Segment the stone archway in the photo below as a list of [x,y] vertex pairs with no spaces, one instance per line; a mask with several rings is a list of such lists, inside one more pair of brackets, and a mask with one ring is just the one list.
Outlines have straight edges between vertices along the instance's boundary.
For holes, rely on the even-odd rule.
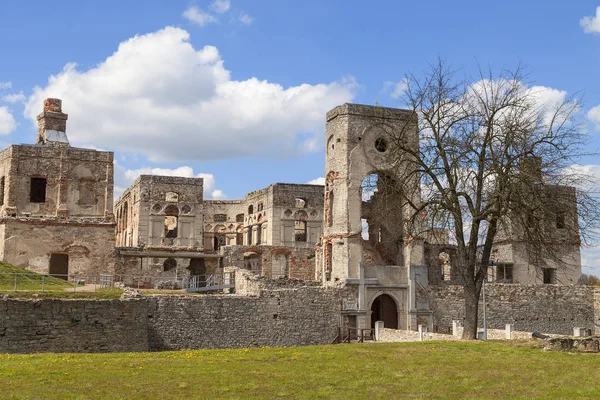
[[377,297],[374,300],[371,307],[371,328],[375,328],[375,321],[384,321],[384,328],[398,329],[398,309],[395,300],[390,295],[382,294]]

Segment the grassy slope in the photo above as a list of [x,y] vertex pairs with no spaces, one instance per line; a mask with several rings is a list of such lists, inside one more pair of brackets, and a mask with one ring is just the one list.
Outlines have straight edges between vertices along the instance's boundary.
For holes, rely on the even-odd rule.
[[[95,292],[75,292],[70,291],[73,287],[73,283],[58,278],[40,274],[18,267],[6,263],[0,262],[0,294],[7,294],[11,297],[28,298],[35,294],[39,298],[71,298],[118,299],[122,293],[122,289],[98,290]],[[14,292],[15,274],[17,274],[17,292]],[[42,276],[44,285],[44,292],[41,292],[42,288]]]
[[[7,291],[14,290],[15,273],[17,278],[17,290],[41,290],[42,274],[38,274],[20,267],[17,267],[6,263],[0,262],[0,291]],[[73,286],[62,279],[48,276],[44,276],[44,286],[45,290],[60,290]]]
[[274,348],[121,354],[76,354],[0,355],[0,397],[5,398],[301,398],[345,399],[366,398],[424,398],[431,399],[462,398],[600,398],[600,356],[596,354],[573,354],[544,352],[530,344],[480,343],[427,343],[342,345],[294,348]]

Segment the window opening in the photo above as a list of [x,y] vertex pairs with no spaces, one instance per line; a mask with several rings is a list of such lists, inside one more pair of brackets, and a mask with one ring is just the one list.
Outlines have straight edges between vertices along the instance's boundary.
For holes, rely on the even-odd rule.
[[1,177],[3,178],[0,178],[0,205],[2,205],[4,204],[4,200],[5,182],[5,177]]
[[46,195],[47,179],[45,178],[31,178],[30,197],[30,202],[35,203],[44,203],[46,199]]
[[384,152],[386,151],[388,146],[387,141],[383,138],[377,138],[375,142],[375,146],[376,150],[380,152]]
[[307,240],[307,230],[306,221],[295,221],[295,241],[298,242],[306,242]]
[[167,258],[164,262],[163,264],[163,268],[165,272],[168,271],[175,269],[177,266],[177,261],[173,258]]
[[543,273],[543,283],[546,284],[554,284],[556,280],[556,270],[551,268],[544,268],[542,269]]

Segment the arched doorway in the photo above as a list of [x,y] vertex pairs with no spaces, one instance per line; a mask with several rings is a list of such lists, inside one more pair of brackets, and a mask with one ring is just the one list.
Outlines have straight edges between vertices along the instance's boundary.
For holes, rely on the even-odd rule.
[[392,297],[386,294],[382,294],[373,301],[371,308],[372,313],[371,316],[371,328],[375,329],[375,321],[384,321],[384,328],[398,329],[398,313],[396,303]]

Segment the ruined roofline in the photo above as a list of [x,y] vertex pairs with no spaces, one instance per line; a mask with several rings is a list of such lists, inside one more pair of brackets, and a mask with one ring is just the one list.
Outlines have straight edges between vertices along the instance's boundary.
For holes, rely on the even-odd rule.
[[315,188],[315,191],[319,192],[324,190],[324,185],[305,184],[291,183],[274,183],[265,188],[253,191],[248,193],[244,196],[244,200],[246,200],[267,192],[272,189],[279,188],[279,189],[288,188],[300,188],[311,189]]
[[167,184],[185,185],[194,186],[199,186],[203,187],[204,179],[199,177],[185,177],[175,176],[157,175],[153,175],[143,174],[134,180],[130,187],[131,188],[142,182],[146,183]]
[[243,200],[222,200],[212,199],[208,199],[203,201],[206,203],[213,204],[233,204],[231,205],[238,204],[242,204],[243,202]]
[[[20,143],[18,144],[12,144],[2,151],[4,151],[14,147],[15,148],[28,148],[49,149],[61,149],[57,146],[49,146],[42,143],[31,144],[29,143]],[[103,153],[112,155],[110,159],[114,158],[114,152],[109,150],[103,150],[86,148],[80,147],[68,146],[69,152],[90,152]]]
[[404,121],[412,119],[416,122],[417,118],[416,113],[410,110],[377,106],[349,103],[345,103],[345,104],[338,106],[327,112],[326,117],[326,121],[329,122],[339,116],[348,115],[354,115],[365,116],[375,118],[400,120]]

